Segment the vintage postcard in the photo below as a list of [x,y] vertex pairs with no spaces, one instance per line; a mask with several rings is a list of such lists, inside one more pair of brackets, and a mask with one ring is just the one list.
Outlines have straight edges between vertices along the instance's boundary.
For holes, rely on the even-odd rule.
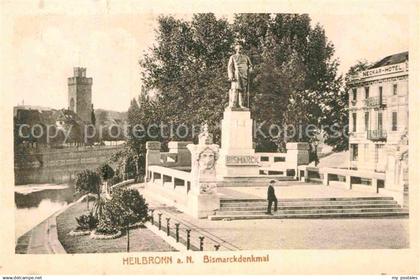
[[364,274],[413,276],[419,273],[419,154],[418,150],[419,102],[419,1],[191,1],[150,3],[146,1],[56,1],[48,0],[14,1],[1,0],[1,187],[0,196],[3,223],[0,233],[0,275],[35,274]]

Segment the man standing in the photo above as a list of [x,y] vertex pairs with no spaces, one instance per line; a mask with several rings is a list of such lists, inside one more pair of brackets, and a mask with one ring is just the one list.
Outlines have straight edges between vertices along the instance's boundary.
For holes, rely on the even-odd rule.
[[229,94],[229,107],[234,108],[238,107],[241,108],[245,108],[244,103],[244,93],[249,94],[249,72],[252,71],[252,64],[248,56],[242,53],[242,46],[238,44],[235,47],[236,53],[230,57],[228,65],[228,77],[231,82],[231,88]]
[[272,203],[274,202],[274,212],[278,211],[277,210],[277,199],[275,193],[275,189],[274,191],[273,184],[276,182],[273,180],[271,180],[268,189],[267,194],[268,206],[266,214],[272,215],[271,210]]

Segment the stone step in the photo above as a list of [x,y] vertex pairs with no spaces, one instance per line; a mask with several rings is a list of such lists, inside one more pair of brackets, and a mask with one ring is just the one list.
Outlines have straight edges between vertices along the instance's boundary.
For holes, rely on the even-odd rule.
[[[281,201],[277,203],[279,207],[290,207],[294,206],[299,207],[297,206],[304,207],[314,206],[333,205],[342,205],[340,206],[349,205],[355,205],[363,203],[364,204],[369,204],[371,205],[378,204],[397,205],[397,202],[392,200],[389,201],[385,200],[366,200],[344,201],[300,201],[296,200],[296,201],[285,202]],[[233,207],[262,207],[267,205],[269,201],[263,201],[259,202],[250,203],[252,202],[240,203],[221,203],[220,208]]]
[[360,212],[352,213],[354,212],[346,213],[333,213],[311,214],[280,214],[268,215],[264,214],[244,215],[236,215],[238,216],[230,215],[214,215],[207,218],[210,220],[238,220],[261,219],[312,219],[317,218],[321,219],[338,218],[365,218],[372,217],[370,218],[393,217],[408,217],[408,212],[404,211],[399,212]]
[[[340,209],[321,209],[299,210],[278,210],[276,215],[297,214],[325,214],[329,213],[333,214],[352,213],[358,213],[381,212],[403,212],[403,208],[396,207],[394,208],[362,208]],[[229,215],[236,216],[247,215],[251,215],[264,214],[266,211],[266,209],[258,211],[221,211],[216,212],[216,216],[222,216]]]
[[[280,177],[266,178],[253,178],[255,177],[249,178],[245,177],[231,178],[225,178],[220,182],[219,187],[268,187],[269,183],[270,180],[274,180],[280,183],[281,182],[289,182],[291,183],[286,185],[290,187],[290,184],[297,183],[297,182],[293,177],[287,176],[278,176]],[[275,185],[277,186],[281,186],[281,184],[279,185]]]
[[[360,200],[393,200],[393,197],[379,196],[367,197],[361,196],[363,197],[331,197],[309,198],[296,198],[282,199],[278,199],[279,202],[284,202],[303,201],[339,201]],[[257,202],[266,201],[266,199],[221,199],[221,203],[240,202]]]
[[[337,205],[318,205],[288,206],[278,206],[278,210],[295,210],[326,209],[340,209],[363,208],[386,208],[399,207],[396,202],[388,204],[371,204]],[[220,211],[248,211],[265,210],[267,207],[267,203],[260,206],[248,206],[228,207],[224,206],[220,208]]]
[[239,176],[237,177],[225,177],[224,176],[223,181],[229,183],[247,183],[252,182],[265,183],[268,187],[270,180],[281,181],[296,181],[293,176],[271,175],[267,176],[261,175],[262,176],[250,177]]

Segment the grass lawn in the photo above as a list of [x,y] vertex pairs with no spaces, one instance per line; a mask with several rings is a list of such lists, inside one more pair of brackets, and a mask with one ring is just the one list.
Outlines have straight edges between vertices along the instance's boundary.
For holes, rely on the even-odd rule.
[[[88,236],[71,236],[67,234],[78,226],[74,218],[87,213],[85,201],[72,206],[58,216],[57,221],[58,237],[63,246],[68,253],[101,253],[126,252],[127,235],[123,235],[119,238],[108,240],[96,240],[92,239]],[[155,252],[176,251],[176,250],[155,234],[146,228],[139,228],[130,230],[130,252],[150,251]],[[93,203],[90,203],[90,210],[93,205]]]
[[32,230],[31,230],[19,237],[16,243],[15,249],[15,253],[18,254],[26,254],[27,252],[28,247],[30,239],[32,232]]

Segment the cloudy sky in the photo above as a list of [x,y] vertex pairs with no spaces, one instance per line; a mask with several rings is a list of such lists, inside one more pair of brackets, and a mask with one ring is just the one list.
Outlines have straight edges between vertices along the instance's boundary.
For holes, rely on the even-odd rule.
[[[100,108],[123,111],[127,109],[130,99],[138,95],[140,86],[138,60],[141,55],[153,42],[157,14],[148,13],[129,16],[125,15],[67,16],[34,15],[17,18],[13,26],[13,50],[12,54],[13,64],[10,70],[14,77],[13,92],[14,105],[20,104],[39,105],[55,108],[67,108],[67,77],[71,76],[75,65],[87,67],[87,75],[93,78],[93,102],[96,108]],[[364,15],[342,15],[310,14],[314,24],[318,22],[325,28],[327,36],[334,44],[336,49],[336,57],[341,61],[340,72],[345,73],[350,66],[360,59],[374,61],[388,55],[408,50],[408,18],[404,15],[378,14]]]

